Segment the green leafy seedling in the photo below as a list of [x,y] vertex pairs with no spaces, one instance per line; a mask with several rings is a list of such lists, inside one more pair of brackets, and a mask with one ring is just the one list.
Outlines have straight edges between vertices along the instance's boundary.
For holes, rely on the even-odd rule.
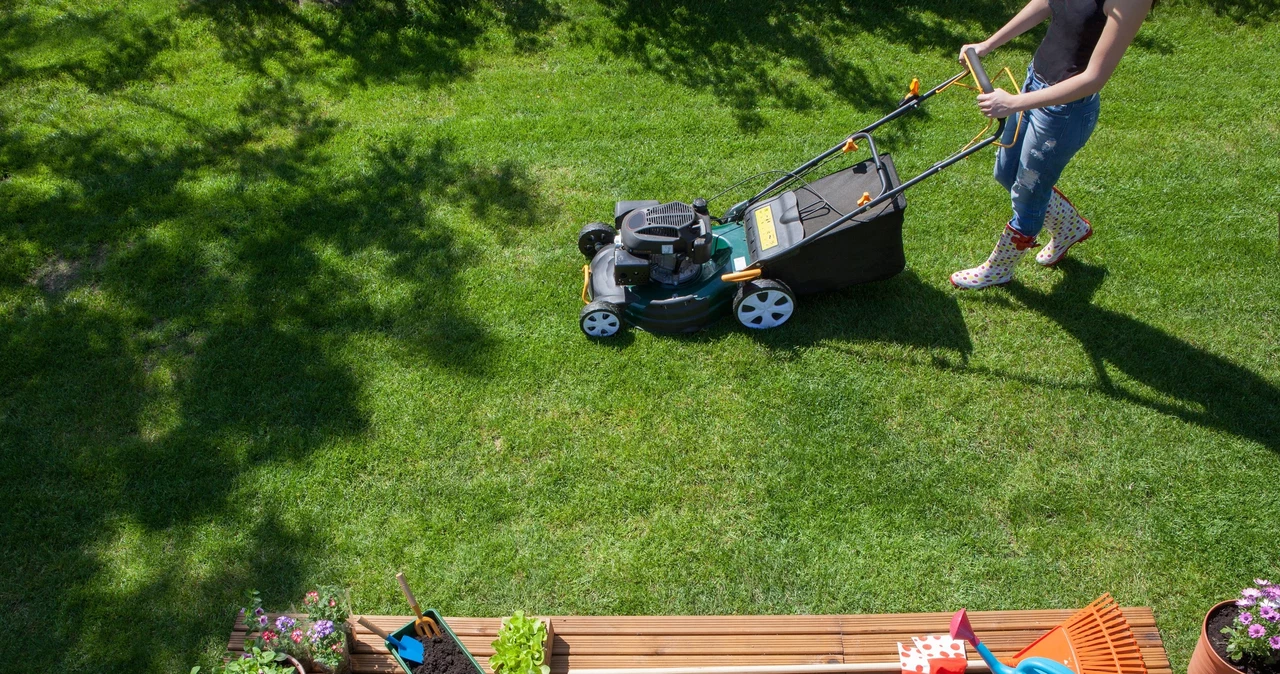
[[[270,650],[262,650],[255,646],[250,646],[243,655],[228,654],[225,662],[216,666],[212,670],[212,674],[296,674],[296,670],[287,664],[280,664],[285,659],[283,655]],[[197,666],[191,669],[189,674],[199,674],[201,668]]]
[[547,624],[535,618],[526,617],[522,611],[516,611],[512,616],[503,619],[497,639],[492,643],[495,653],[489,659],[490,668],[496,673],[501,669],[501,674],[549,674],[551,668],[546,660],[544,644],[547,633]]

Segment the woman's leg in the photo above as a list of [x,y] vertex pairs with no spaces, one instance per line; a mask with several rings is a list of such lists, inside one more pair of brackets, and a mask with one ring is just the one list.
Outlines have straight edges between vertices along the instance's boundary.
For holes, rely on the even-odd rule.
[[1086,100],[1046,109],[1029,111],[1017,123],[1019,140],[1015,147],[1020,151],[1014,154],[1014,147],[1003,149],[997,159],[996,179],[1003,184],[1008,180],[1014,216],[1005,229],[988,259],[979,266],[957,272],[951,276],[951,283],[959,288],[976,289],[1007,283],[1012,280],[1014,268],[1031,247],[1036,246],[1035,237],[1043,227],[1046,209],[1054,194],[1053,187],[1066,164],[1090,136],[1097,119],[1097,99],[1092,97]]
[[1014,216],[1009,225],[1021,234],[1030,237],[1038,235],[1043,227],[1046,210],[1054,193],[1053,188],[1070,159],[1084,146],[1096,125],[1098,109],[1097,97],[1091,97],[1085,101],[1029,111],[1025,116],[1030,119],[1021,146],[1020,158],[1010,193]]
[[[1014,183],[1021,160],[1023,141],[1028,120],[1026,114],[1019,114],[1010,119],[1000,139],[1000,147],[997,152],[994,170],[994,179],[1007,190],[1011,189]],[[1027,78],[1022,88],[1023,93],[1028,91],[1033,82],[1032,75],[1029,69]]]

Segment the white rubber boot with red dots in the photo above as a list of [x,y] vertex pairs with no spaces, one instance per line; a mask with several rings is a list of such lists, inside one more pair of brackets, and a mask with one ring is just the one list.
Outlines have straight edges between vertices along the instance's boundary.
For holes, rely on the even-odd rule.
[[979,289],[991,286],[1008,284],[1013,278],[1014,269],[1018,263],[1036,243],[1035,238],[1021,234],[1008,225],[1004,229],[992,253],[984,263],[976,267],[959,271],[951,275],[950,280],[955,287],[963,289]]
[[1053,266],[1062,260],[1072,246],[1089,238],[1093,232],[1090,224],[1055,186],[1046,211],[1043,231],[1050,235],[1049,242],[1036,254],[1036,262],[1043,266]]

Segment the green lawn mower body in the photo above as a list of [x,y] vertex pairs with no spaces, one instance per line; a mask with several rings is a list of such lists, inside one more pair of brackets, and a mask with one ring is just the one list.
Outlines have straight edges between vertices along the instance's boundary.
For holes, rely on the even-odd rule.
[[[967,70],[922,94],[917,83],[894,111],[793,170],[775,172],[783,175],[748,199],[735,204],[719,216],[712,216],[706,199],[685,202],[635,201],[616,202],[613,223],[592,222],[579,231],[578,247],[586,258],[580,327],[589,338],[610,338],[630,325],[655,333],[696,332],[729,313],[748,329],[771,329],[785,324],[793,314],[798,296],[889,278],[905,269],[902,229],[906,205],[905,190],[997,141],[1006,123],[1000,119],[993,134],[966,147],[903,183],[889,154],[878,152],[871,133],[878,127],[917,108],[924,101],[971,73],[984,92],[993,89],[974,53]],[[819,169],[865,145],[869,158],[823,174]]]
[[607,302],[619,308],[621,317],[628,324],[654,333],[685,333],[699,330],[728,313],[738,284],[722,280],[720,276],[729,270],[733,259],[745,253],[746,245],[741,226],[727,225],[712,228],[714,246],[709,261],[703,264],[696,277],[679,284],[651,283],[628,285],[618,283],[615,274],[617,244],[604,247],[591,259],[588,295],[593,302]]
[[[647,281],[618,272],[618,263],[631,257],[620,235],[598,247],[589,264],[590,272],[586,296],[592,303],[606,303],[616,308],[618,317],[628,325],[656,333],[685,333],[698,331],[733,311],[738,293],[757,287],[796,296],[887,278],[901,272],[905,265],[902,241],[902,224],[906,203],[903,195],[825,234],[822,246],[807,246],[785,260],[780,255],[835,220],[839,213],[854,210],[859,197],[870,190],[880,191],[880,182],[870,159],[800,188],[783,192],[755,206],[741,221],[710,226],[711,249],[708,261],[699,263],[696,271],[686,270],[687,278],[665,276],[659,280],[651,269]],[[722,276],[745,270],[755,261],[776,259],[766,278],[786,285],[786,292],[764,283],[744,283],[724,280]],[[651,202],[618,202],[615,223],[620,229],[629,220],[642,220],[645,211],[674,205]],[[760,311],[750,312],[750,302],[739,317],[747,327],[765,328],[790,315],[770,318]],[[896,186],[897,178],[890,158],[885,154],[880,159],[889,172],[888,184]]]

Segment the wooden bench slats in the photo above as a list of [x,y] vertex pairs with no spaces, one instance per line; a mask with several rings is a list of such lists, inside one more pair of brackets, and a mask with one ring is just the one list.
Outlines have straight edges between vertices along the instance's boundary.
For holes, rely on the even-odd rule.
[[[573,635],[606,634],[742,634],[751,633],[774,634],[860,633],[944,631],[949,627],[950,614],[928,613],[902,614],[829,615],[821,616],[793,615],[749,616],[551,616],[556,625],[556,632]],[[975,630],[1051,629],[1074,613],[1072,609],[1017,611],[976,611],[968,613]],[[496,635],[501,618],[445,617],[456,634]],[[1126,607],[1122,610],[1132,627],[1147,627],[1156,625],[1149,607]],[[405,616],[365,615],[367,619],[383,628],[399,628],[412,618]],[[238,620],[233,629],[244,632],[248,627]]]
[[[947,632],[949,628],[951,614],[925,613],[908,614],[848,615],[841,616],[841,629],[844,634],[866,634],[908,632],[915,634]],[[1061,623],[1075,613],[1075,610],[1033,610],[1029,611],[976,611],[967,613],[976,632],[1017,630],[1038,629],[1045,631]],[[1149,607],[1127,607],[1122,610],[1131,627],[1155,627],[1154,615]]]
[[[843,646],[845,654],[888,653],[896,657],[898,642],[909,644],[912,636],[920,636],[922,632],[904,632],[895,634],[856,634],[843,636]],[[978,635],[985,644],[994,651],[1009,650],[1016,652],[1044,634],[1047,630],[1021,630],[999,631],[978,631]],[[1135,638],[1140,646],[1160,645],[1161,641],[1154,627],[1133,629]]]
[[[553,616],[556,637],[551,665],[553,674],[571,674],[572,668],[705,666],[736,664],[799,664],[897,661],[897,642],[908,643],[912,636],[947,632],[951,614],[918,613],[869,615],[695,616]],[[998,657],[1008,658],[1075,612],[1074,610],[982,611],[969,613],[975,629]],[[1173,674],[1150,608],[1145,607],[1124,608],[1150,674]],[[447,622],[488,673],[487,661],[500,625],[500,618],[446,618]],[[379,637],[357,625],[352,667],[357,674],[388,674],[400,672]],[[406,616],[363,616],[381,628],[392,632],[411,620]],[[233,652],[243,650],[247,627],[238,622],[228,645]]]
[[[606,616],[549,616],[555,622],[555,633],[578,636],[605,635],[662,635],[803,634],[837,634],[841,632],[840,616],[785,616],[642,616],[628,617]],[[485,636],[494,639],[500,626],[500,618],[459,618],[445,617],[449,625],[458,636]],[[405,616],[363,616],[382,629],[397,629],[408,622]]]
[[785,616],[672,616],[596,617],[580,616],[552,617],[556,633],[574,636],[651,635],[745,635],[750,634],[773,635],[840,634],[841,630],[839,616]]
[[[553,652],[562,652],[568,655],[700,655],[808,655],[843,654],[843,647],[839,635],[807,635],[782,639],[752,635],[697,636],[670,635],[636,636],[635,635],[571,637],[567,640],[557,639]],[[388,652],[380,637],[371,634],[357,634],[357,652]],[[490,642],[473,638],[459,638],[476,659],[491,656],[494,652]]]
[[742,664],[811,664],[843,662],[843,657],[838,654],[814,655],[738,655],[725,656],[715,655],[672,656],[630,655],[552,656],[552,672],[572,671],[572,668],[670,667],[727,665]]

